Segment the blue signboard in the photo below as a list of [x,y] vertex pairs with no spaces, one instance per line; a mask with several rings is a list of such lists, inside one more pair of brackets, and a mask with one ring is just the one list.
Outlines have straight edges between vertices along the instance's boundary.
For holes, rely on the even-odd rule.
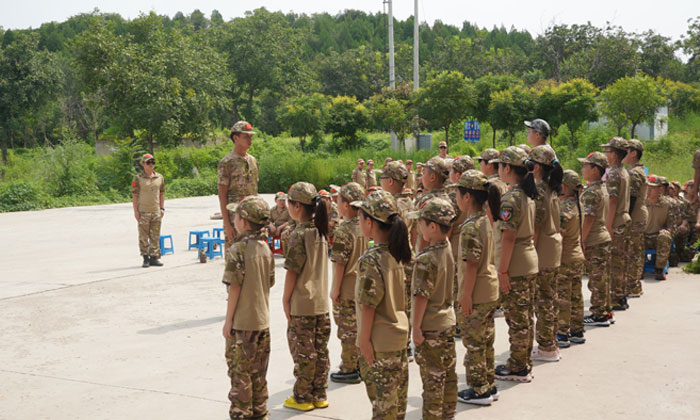
[[480,125],[479,121],[465,121],[464,130],[464,140],[472,143],[476,143],[480,141]]

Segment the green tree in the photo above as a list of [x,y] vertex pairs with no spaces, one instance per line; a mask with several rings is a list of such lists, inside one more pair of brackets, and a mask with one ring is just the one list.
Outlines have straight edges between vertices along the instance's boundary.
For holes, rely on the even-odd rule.
[[492,139],[493,147],[496,148],[496,129],[490,119],[489,111],[492,98],[492,93],[506,89],[520,82],[515,76],[505,75],[487,75],[476,79],[474,83],[476,94],[476,104],[474,108],[474,116],[479,121],[488,123],[491,127],[493,135]]
[[700,110],[700,89],[685,83],[661,78],[657,78],[656,80],[661,89],[662,95],[669,99],[669,109],[670,113],[681,116],[691,112],[695,112]]
[[530,89],[518,84],[492,94],[491,103],[489,111],[489,121],[495,129],[504,130],[508,135],[510,145],[513,145],[516,132],[522,129],[524,120],[531,119],[534,113],[535,101],[535,95]]
[[476,95],[473,83],[458,71],[444,71],[432,75],[416,93],[415,102],[421,117],[426,119],[433,126],[442,128],[445,132],[445,141],[449,143],[449,127],[473,114],[476,102]]
[[631,124],[630,136],[634,139],[636,126],[641,122],[653,120],[657,109],[665,103],[665,98],[660,94],[660,90],[655,80],[647,76],[634,76],[621,78],[601,92],[602,112],[614,123],[618,130],[618,135],[621,135],[622,129],[627,123]]
[[682,36],[679,45],[683,47],[683,51],[688,57],[687,70],[687,81],[697,81],[700,77],[700,16],[694,18],[688,19],[688,28],[685,35]]
[[288,99],[282,102],[277,114],[281,124],[285,130],[289,130],[291,135],[300,138],[301,151],[305,151],[305,143],[306,137],[322,132],[325,127],[329,117],[330,105],[329,98],[319,93],[315,93],[311,95],[304,95]]
[[358,102],[355,97],[339,96],[332,99],[327,129],[337,138],[345,140],[342,148],[356,148],[359,144],[357,132],[367,127],[369,122],[369,112],[365,106]]
[[402,83],[395,89],[385,88],[378,94],[373,95],[369,101],[369,106],[372,117],[375,122],[377,128],[387,131],[394,131],[400,143],[401,150],[405,149],[405,140],[408,135],[416,129],[414,122],[415,110],[411,99],[412,91],[411,86],[407,83]]

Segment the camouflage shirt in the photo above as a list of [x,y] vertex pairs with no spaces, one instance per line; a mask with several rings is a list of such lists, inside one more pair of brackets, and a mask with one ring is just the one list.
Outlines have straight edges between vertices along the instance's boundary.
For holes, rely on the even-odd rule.
[[[648,216],[648,212],[646,208],[647,182],[646,174],[641,163],[638,163],[627,169],[630,182],[630,208],[629,212],[633,222],[645,224]],[[632,197],[634,197],[634,207],[632,207]]]
[[[227,251],[228,257],[223,275],[222,282],[227,285],[235,285],[242,286],[245,278],[245,252],[248,241],[253,240],[267,241],[266,236],[259,232],[253,232],[247,231],[238,236],[235,241],[231,245]],[[274,260],[271,260],[271,265],[270,286],[274,286]]]
[[487,177],[487,178],[489,182],[490,183],[496,186],[499,190],[502,196],[507,192],[508,188],[506,183],[502,181],[498,175],[499,174],[493,174]]
[[336,229],[331,254],[331,261],[335,263],[347,264],[350,258],[353,248],[355,232],[359,223],[359,216],[348,219],[344,219]]
[[301,222],[297,224],[289,236],[287,247],[285,251],[285,257],[284,268],[300,274],[305,264],[307,257],[305,243],[304,243],[307,229],[316,229],[312,221]]
[[595,181],[586,186],[580,198],[582,209],[584,216],[594,216],[594,221],[585,243],[586,246],[596,245],[602,243],[609,242],[611,239],[606,227],[606,220],[609,203],[609,198],[605,184],[601,181]]
[[605,182],[609,197],[617,197],[617,206],[615,212],[615,217],[613,223],[613,227],[618,227],[630,221],[631,219],[628,212],[629,211],[630,195],[630,181],[628,173],[621,164],[611,168],[607,174]]
[[581,246],[581,218],[579,214],[579,205],[575,197],[569,197],[560,201],[560,225],[562,237],[562,251],[561,264],[576,262],[584,259]]
[[257,160],[251,155],[240,156],[234,151],[232,151],[219,161],[217,169],[218,184],[228,186],[227,199],[229,203],[236,203],[246,196],[258,194],[258,167]]

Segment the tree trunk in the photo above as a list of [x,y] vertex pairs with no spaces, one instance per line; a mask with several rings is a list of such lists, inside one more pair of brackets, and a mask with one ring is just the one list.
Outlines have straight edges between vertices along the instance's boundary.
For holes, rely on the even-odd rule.
[[496,146],[496,130],[491,124],[492,132],[492,141],[493,147],[495,150]]
[[573,157],[573,153],[575,146],[575,131],[572,129],[570,129],[571,138],[570,139],[569,157],[570,159]]
[[619,137],[621,136],[622,126],[618,126],[617,129],[617,136]]
[[153,140],[152,133],[148,132],[147,135],[147,147],[150,154],[151,154],[155,153],[153,151]]
[[302,152],[305,152],[305,137],[300,137],[300,147]]
[[2,132],[2,146],[1,144],[2,150],[2,158],[3,164],[7,165],[8,158],[7,157],[7,130],[3,129]]
[[449,133],[448,135],[450,125],[449,124],[445,126],[445,141],[449,149]]
[[630,138],[635,138],[635,133],[636,127],[638,124],[638,122],[633,122],[631,128],[631,134]]

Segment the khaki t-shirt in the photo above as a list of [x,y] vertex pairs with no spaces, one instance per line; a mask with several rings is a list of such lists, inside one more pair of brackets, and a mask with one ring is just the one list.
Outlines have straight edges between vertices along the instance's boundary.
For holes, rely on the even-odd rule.
[[142,173],[135,177],[132,182],[132,194],[137,194],[138,211],[146,213],[149,212],[160,212],[160,195],[165,193],[164,177],[155,171],[152,177],[147,177],[144,171]]
[[364,189],[366,185],[366,176],[364,171],[359,168],[355,168],[353,171],[352,176],[352,181],[357,183],[361,185]]
[[278,227],[285,223],[291,222],[291,217],[286,206],[281,212],[277,206],[276,206],[271,209],[270,214],[270,222],[272,222],[275,227]]
[[[494,244],[494,249],[496,250],[494,258],[494,265],[496,268],[499,267],[500,261],[500,254],[502,234],[502,229],[501,227],[502,221],[498,220],[494,220],[493,224]],[[501,180],[497,174],[493,174],[487,177],[488,181],[499,189],[501,197],[508,191],[508,187],[506,183]]]
[[509,277],[517,277],[535,274],[538,272],[538,257],[533,243],[535,214],[535,202],[527,196],[519,185],[513,185],[507,193],[503,196],[501,206],[501,217],[503,221],[501,225],[501,230],[510,230],[515,231],[515,241],[511,259],[508,271]]
[[325,238],[320,235],[312,222],[308,221],[297,225],[295,229],[290,235],[286,251],[284,268],[299,273],[291,297],[291,316],[309,316],[327,314],[329,310],[328,271],[328,244]]
[[669,202],[662,197],[657,203],[653,204],[647,201],[646,205],[647,205],[649,212],[648,224],[645,230],[645,235],[653,235],[658,234],[660,230],[670,228],[672,225],[672,217]]
[[408,171],[408,177],[404,188],[408,188],[415,192],[416,186],[416,176],[414,172],[412,171]]
[[226,286],[237,285],[241,287],[233,322],[233,330],[257,331],[269,328],[269,289],[273,286],[275,281],[274,273],[275,263],[265,237],[259,233],[243,232],[229,248],[227,262],[222,281]]
[[393,352],[405,349],[408,340],[409,322],[406,310],[406,292],[403,266],[394,259],[389,252],[387,244],[378,244],[368,249],[360,259],[358,276],[355,293],[357,326],[357,337],[356,344],[360,347],[360,340],[363,334],[362,319],[362,304],[376,309],[370,337],[375,352]]
[[560,216],[562,240],[562,249],[561,264],[567,264],[583,261],[584,257],[581,245],[581,218],[579,214],[579,206],[575,197],[571,197],[560,200]]
[[419,295],[425,297],[428,301],[421,325],[422,331],[443,331],[454,326],[456,322],[454,311],[452,307],[455,275],[455,265],[449,241],[445,240],[425,247],[416,257],[414,262],[411,292],[414,298]]
[[584,216],[594,216],[594,222],[586,238],[584,243],[586,247],[600,244],[610,242],[611,238],[606,226],[606,218],[608,211],[609,199],[606,187],[601,181],[596,181],[586,186],[581,196],[580,200]]
[[648,212],[646,206],[647,186],[647,181],[646,174],[641,164],[637,163],[636,165],[628,169],[628,173],[630,181],[630,202],[632,197],[636,197],[634,207],[630,213],[631,219],[633,223],[647,224]]
[[484,211],[480,211],[470,216],[460,227],[459,256],[458,268],[459,299],[463,298],[464,276],[467,261],[474,261],[478,263],[476,279],[472,293],[472,304],[483,304],[497,301],[499,296],[497,272],[494,263],[494,248],[493,229],[489,220]]
[[370,170],[371,169],[367,169],[366,172],[366,187],[368,191],[370,187],[377,186],[377,182],[376,173],[374,169]]
[[551,269],[559,267],[561,262],[562,244],[562,238],[560,232],[560,216],[559,201],[557,195],[543,182],[537,182],[537,187],[539,198],[535,201],[536,205],[536,216],[535,223],[539,230],[536,246],[539,269]]
[[623,225],[630,221],[631,219],[628,212],[630,200],[629,175],[621,164],[610,169],[606,176],[606,180],[605,182],[608,193],[608,195],[617,197],[617,206],[615,212],[615,217],[613,223],[613,227],[618,227]]
[[[331,253],[331,261],[334,263],[340,263],[345,265],[345,269],[341,284],[340,295],[340,300],[345,300],[354,301],[355,295],[355,285],[359,267],[359,259],[368,247],[368,240],[362,235],[359,223],[359,216],[343,220],[335,232],[334,240]],[[335,276],[335,268],[332,268],[334,287],[338,280]]]

